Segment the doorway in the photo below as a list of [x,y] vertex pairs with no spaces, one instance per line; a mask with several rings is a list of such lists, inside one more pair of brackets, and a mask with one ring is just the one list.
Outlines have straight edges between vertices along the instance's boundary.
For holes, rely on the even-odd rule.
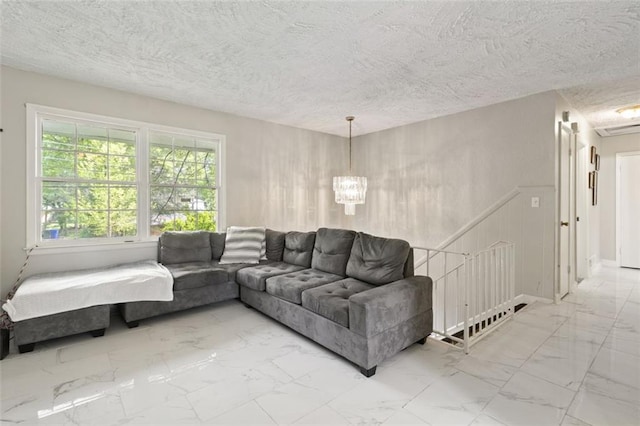
[[640,184],[640,152],[618,153],[616,159],[616,233],[618,265],[622,267],[635,268],[640,268],[640,219]]

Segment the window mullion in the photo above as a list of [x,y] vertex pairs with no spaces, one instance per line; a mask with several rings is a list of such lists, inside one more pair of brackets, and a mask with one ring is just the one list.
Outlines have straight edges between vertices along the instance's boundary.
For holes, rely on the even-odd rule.
[[149,184],[149,150],[150,148],[148,128],[144,127],[139,130],[137,141],[137,168],[138,206],[138,236],[141,240],[150,238],[150,207]]

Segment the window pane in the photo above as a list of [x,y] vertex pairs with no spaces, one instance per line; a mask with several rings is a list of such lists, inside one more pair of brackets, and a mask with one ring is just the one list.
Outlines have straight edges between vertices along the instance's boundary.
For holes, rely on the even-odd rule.
[[135,157],[121,156],[113,156],[109,156],[109,180],[114,181],[136,181],[136,174]]
[[75,177],[75,152],[66,151],[43,150],[41,158],[42,168],[42,176],[46,177],[56,178]]
[[107,180],[107,155],[95,154],[80,152],[77,154],[78,162],[78,178],[94,180]]
[[216,201],[216,190],[209,188],[198,189],[198,198],[201,202],[204,207],[198,210],[217,210]]
[[150,161],[150,178],[152,184],[173,184],[173,175],[174,177],[173,168],[173,162],[171,159],[159,158],[152,158]]
[[42,210],[49,210],[74,209],[76,208],[76,185],[72,184],[56,182],[42,182]]
[[75,150],[75,125],[76,124],[51,120],[42,120],[42,146],[46,149],[69,150]]
[[196,153],[197,163],[197,185],[212,186],[216,186],[215,165],[215,153],[212,151],[207,151],[205,152],[201,151]]
[[172,205],[175,210],[192,210],[196,209],[198,202],[196,195],[196,189],[190,188],[185,188],[175,187],[172,192],[170,204]]
[[108,215],[106,210],[97,210],[93,211],[82,211],[78,212],[78,216],[79,238],[102,238],[107,237],[107,217]]
[[108,143],[107,128],[99,127],[84,125],[78,125],[78,151],[87,152],[104,153],[108,153]]
[[134,157],[136,154],[135,146],[135,142],[118,141],[111,139],[109,142],[109,153],[112,155],[124,155]]
[[109,129],[109,139],[112,141],[116,141],[127,142],[131,144],[135,144],[136,138],[136,132],[131,130],[113,129]]
[[150,203],[151,209],[159,214],[163,214],[167,211],[171,211],[176,210],[178,206],[175,204],[175,200],[172,196],[174,189],[170,187],[151,187],[150,190]]
[[169,134],[157,132],[150,132],[149,135],[150,139],[150,143],[154,145],[166,145],[170,147],[174,146],[173,145],[173,136]]
[[75,210],[41,210],[42,238],[45,239],[63,239],[73,237],[76,229],[76,214]]
[[190,185],[195,184],[196,167],[195,166],[195,156],[192,150],[176,149],[175,152],[174,173],[175,179],[175,184],[183,184]]
[[43,133],[42,141],[42,145],[43,149],[52,150],[62,150],[71,151],[75,150],[75,140],[74,136],[60,135],[53,134],[47,133]]
[[112,210],[137,209],[137,191],[135,186],[110,186],[109,191],[109,199],[110,207]]
[[110,215],[110,221],[111,237],[135,236],[137,233],[137,210],[122,210],[118,211],[112,211]]
[[216,216],[216,212],[208,211],[202,212],[197,212],[197,222],[198,224],[197,229],[201,230],[216,231],[217,229]]
[[78,185],[78,209],[81,210],[104,210],[108,209],[108,186],[97,184],[95,185]]

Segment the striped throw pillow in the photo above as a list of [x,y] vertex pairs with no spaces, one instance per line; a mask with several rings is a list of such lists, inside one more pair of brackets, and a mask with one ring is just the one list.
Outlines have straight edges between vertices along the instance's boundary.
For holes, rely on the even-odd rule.
[[265,227],[238,227],[232,226],[227,228],[224,251],[220,260],[220,264],[246,263],[255,264],[259,263],[263,241],[265,240]]

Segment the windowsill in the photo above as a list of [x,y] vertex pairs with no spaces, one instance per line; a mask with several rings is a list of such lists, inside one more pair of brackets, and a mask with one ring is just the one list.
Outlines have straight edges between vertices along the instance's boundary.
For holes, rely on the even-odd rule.
[[[116,250],[140,249],[153,248],[157,247],[157,239],[153,240],[139,241],[130,241],[106,242],[86,244],[72,243],[62,245],[46,244],[34,247],[31,253],[31,256],[57,254],[65,254],[93,252],[100,252]],[[30,248],[24,248],[25,252]]]

